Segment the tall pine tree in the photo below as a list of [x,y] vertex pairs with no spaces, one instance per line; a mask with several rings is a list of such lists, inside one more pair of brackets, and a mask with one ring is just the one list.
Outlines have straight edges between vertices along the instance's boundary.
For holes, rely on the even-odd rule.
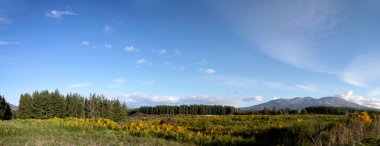
[[18,118],[27,118],[44,119],[56,117],[67,117],[100,118],[106,118],[113,119],[117,121],[123,120],[127,113],[127,108],[124,102],[122,106],[119,100],[108,100],[105,96],[101,95],[91,94],[89,98],[82,97],[78,94],[74,93],[70,93],[65,96],[61,95],[58,90],[51,92],[45,90],[40,92],[36,91],[31,95],[27,93],[21,95],[19,103],[19,114]]
[[29,118],[33,118],[33,105],[32,96],[30,94],[26,93],[24,95],[23,93],[20,97],[18,111],[17,118],[25,119]]
[[49,106],[48,116],[49,118],[56,117],[61,117],[61,119],[64,115],[66,110],[65,99],[65,97],[64,96],[60,94],[58,90],[54,90],[56,91],[52,93],[50,93],[48,100],[48,108]]
[[48,117],[49,105],[48,103],[49,99],[49,93],[46,89],[45,91],[40,91],[42,92],[35,91],[32,96],[33,100],[33,118],[42,119],[46,119],[50,117]]
[[12,116],[11,109],[9,103],[8,104],[3,96],[0,96],[0,119],[3,120],[10,120]]
[[113,109],[113,114],[114,112],[112,120],[117,121],[121,121],[124,117],[123,110],[119,100],[117,98],[114,102]]

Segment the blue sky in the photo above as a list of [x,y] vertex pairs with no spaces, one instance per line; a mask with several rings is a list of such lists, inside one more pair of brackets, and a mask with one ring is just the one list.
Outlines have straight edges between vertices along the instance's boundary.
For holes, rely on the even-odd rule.
[[254,105],[274,99],[310,96],[317,98],[328,96],[337,96],[361,104],[374,107],[380,107],[380,40],[380,10],[378,1],[328,0],[293,0],[279,1],[275,0],[255,1],[246,0],[238,1],[217,0],[199,1],[152,0],[76,1],[72,0],[52,1],[3,0],[0,4],[0,94],[4,95],[9,102],[17,105],[21,93],[47,89],[52,90],[59,89],[62,93],[77,92],[86,95],[93,93],[103,94],[110,98],[118,97],[132,107],[144,105],[173,104],[222,104],[240,107]]

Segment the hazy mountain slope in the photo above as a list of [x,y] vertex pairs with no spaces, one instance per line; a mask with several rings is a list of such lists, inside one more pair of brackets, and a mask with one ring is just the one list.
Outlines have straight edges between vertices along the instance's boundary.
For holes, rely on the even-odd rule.
[[10,105],[11,109],[14,110],[18,110],[18,106],[11,104]]
[[296,109],[301,109],[306,107],[315,106],[323,106],[344,107],[349,107],[357,109],[370,109],[368,107],[354,103],[338,97],[325,97],[318,99],[313,98],[309,97],[295,97],[297,98],[287,99],[279,99],[273,100],[260,104],[248,107],[244,107],[239,109],[246,110],[261,110],[265,107],[271,108],[275,107],[279,109],[283,108]]

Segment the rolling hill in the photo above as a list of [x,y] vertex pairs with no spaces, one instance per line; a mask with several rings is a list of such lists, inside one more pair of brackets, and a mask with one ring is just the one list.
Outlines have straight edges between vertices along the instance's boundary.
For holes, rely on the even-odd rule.
[[299,110],[304,108],[307,107],[316,106],[314,107],[321,106],[342,107],[347,107],[357,109],[373,109],[368,107],[354,103],[338,97],[324,97],[317,99],[310,97],[295,97],[297,98],[287,99],[279,99],[273,100],[260,104],[248,107],[239,108],[242,110],[262,110],[264,107],[271,108],[275,107],[279,109],[288,108],[294,110]]

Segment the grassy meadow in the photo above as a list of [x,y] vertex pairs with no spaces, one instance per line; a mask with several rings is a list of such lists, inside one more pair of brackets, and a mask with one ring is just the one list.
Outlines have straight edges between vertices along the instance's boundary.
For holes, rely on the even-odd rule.
[[346,144],[371,145],[380,143],[378,133],[380,129],[377,118],[358,113],[350,115],[243,115],[232,115],[218,116],[196,115],[159,116],[155,115],[145,115],[131,116],[124,122],[117,123],[108,119],[54,118],[44,120],[40,119],[21,119],[5,121],[0,121],[0,145],[342,145]]
[[62,119],[54,118],[46,120],[36,119],[16,120],[4,121],[0,121],[0,145],[175,145],[184,145],[179,143],[162,139],[131,136],[128,132],[120,130],[114,130],[110,127],[105,126],[105,123],[97,122],[93,120],[88,120],[72,118]]

